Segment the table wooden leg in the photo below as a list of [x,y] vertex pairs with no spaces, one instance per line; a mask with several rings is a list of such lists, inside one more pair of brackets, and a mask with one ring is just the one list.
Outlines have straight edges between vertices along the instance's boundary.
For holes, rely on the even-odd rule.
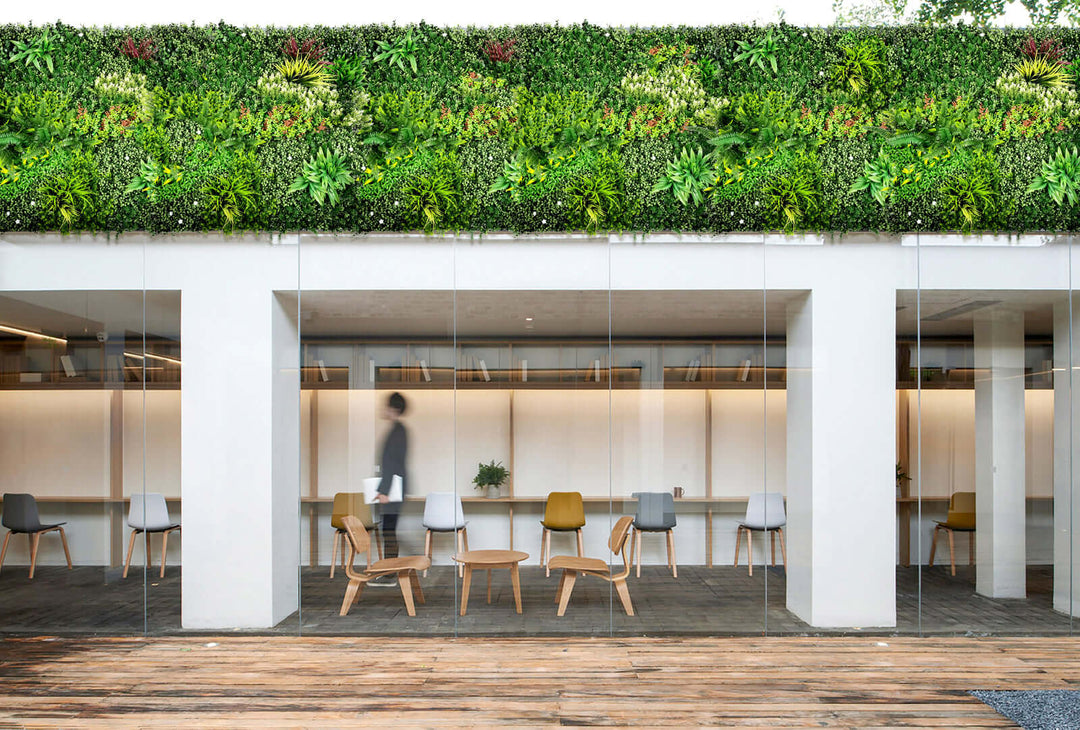
[[462,581],[462,591],[460,613],[461,617],[465,615],[468,601],[472,577],[472,569],[470,565],[466,563],[464,566],[464,577]]
[[516,612],[520,615],[522,612],[522,606],[518,565],[516,562],[511,564],[510,568],[513,591],[514,595]]

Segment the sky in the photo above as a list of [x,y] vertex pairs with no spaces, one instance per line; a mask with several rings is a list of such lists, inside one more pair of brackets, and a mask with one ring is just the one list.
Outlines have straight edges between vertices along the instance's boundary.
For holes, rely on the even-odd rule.
[[[0,9],[0,23],[48,23],[60,20],[73,25],[110,25],[117,26],[164,23],[215,23],[222,20],[235,24],[262,25],[334,25],[384,22],[411,23],[423,20],[434,25],[476,25],[483,26],[557,22],[568,24],[585,20],[598,25],[712,25],[755,22],[765,24],[777,21],[782,7],[786,22],[798,25],[829,25],[836,19],[831,0],[808,0],[721,2],[714,0],[622,0],[424,0],[324,0],[317,2],[300,2],[256,0],[183,0],[179,2],[137,0],[22,2],[7,0]],[[1020,2],[1011,2],[1003,24],[1024,24],[1027,16]],[[913,8],[919,0],[909,0]]]

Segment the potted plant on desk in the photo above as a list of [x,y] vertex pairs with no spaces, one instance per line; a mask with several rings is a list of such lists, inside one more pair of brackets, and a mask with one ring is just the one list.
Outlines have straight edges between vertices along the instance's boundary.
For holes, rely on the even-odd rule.
[[493,460],[490,464],[479,463],[477,473],[473,480],[476,489],[485,490],[488,498],[499,498],[501,485],[506,482],[510,474],[501,462],[497,463]]

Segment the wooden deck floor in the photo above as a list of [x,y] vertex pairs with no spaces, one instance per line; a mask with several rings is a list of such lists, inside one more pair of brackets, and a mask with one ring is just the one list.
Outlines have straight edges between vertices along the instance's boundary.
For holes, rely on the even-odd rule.
[[0,641],[0,727],[281,727],[416,726],[685,725],[786,727],[1010,727],[1011,723],[966,693],[972,689],[1075,689],[1080,687],[1080,638],[887,638],[494,639],[203,637],[156,639],[109,638],[97,639],[14,638]]

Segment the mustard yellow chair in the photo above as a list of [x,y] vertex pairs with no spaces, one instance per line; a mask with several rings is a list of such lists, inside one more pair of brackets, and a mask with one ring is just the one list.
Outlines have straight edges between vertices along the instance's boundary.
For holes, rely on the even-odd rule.
[[969,566],[974,564],[974,543],[976,524],[976,492],[956,492],[951,496],[946,521],[937,521],[933,532],[929,566],[933,568],[937,541],[939,531],[944,531],[947,535],[949,547],[951,568],[951,575],[956,576],[955,559],[954,532],[966,532],[969,536]]
[[[342,568],[346,568],[346,550],[347,542],[342,542],[347,536],[343,518],[348,515],[356,516],[367,530],[376,532],[375,541],[380,561],[383,559],[383,548],[377,526],[372,513],[371,506],[365,503],[363,493],[335,493],[331,521],[331,525],[335,532],[333,540],[330,578],[334,577],[337,564],[339,544],[341,545],[340,559]],[[369,551],[368,556],[368,567],[371,563],[371,556]]]
[[594,575],[613,584],[627,616],[635,616],[627,586],[627,579],[630,573],[630,562],[627,555],[628,536],[633,520],[630,516],[623,516],[616,522],[609,539],[609,548],[611,552],[622,557],[624,567],[620,573],[613,575],[610,565],[603,559],[567,556],[557,556],[550,559],[550,568],[564,570],[556,595],[558,605],[557,616],[564,616],[570,597],[578,575]]
[[577,532],[577,553],[579,557],[583,557],[583,535],[581,529],[586,524],[582,496],[579,492],[551,492],[547,498],[544,518],[541,523],[543,527],[541,542],[541,564],[546,568],[546,575],[550,577],[550,569],[548,565],[551,547],[551,532]]

